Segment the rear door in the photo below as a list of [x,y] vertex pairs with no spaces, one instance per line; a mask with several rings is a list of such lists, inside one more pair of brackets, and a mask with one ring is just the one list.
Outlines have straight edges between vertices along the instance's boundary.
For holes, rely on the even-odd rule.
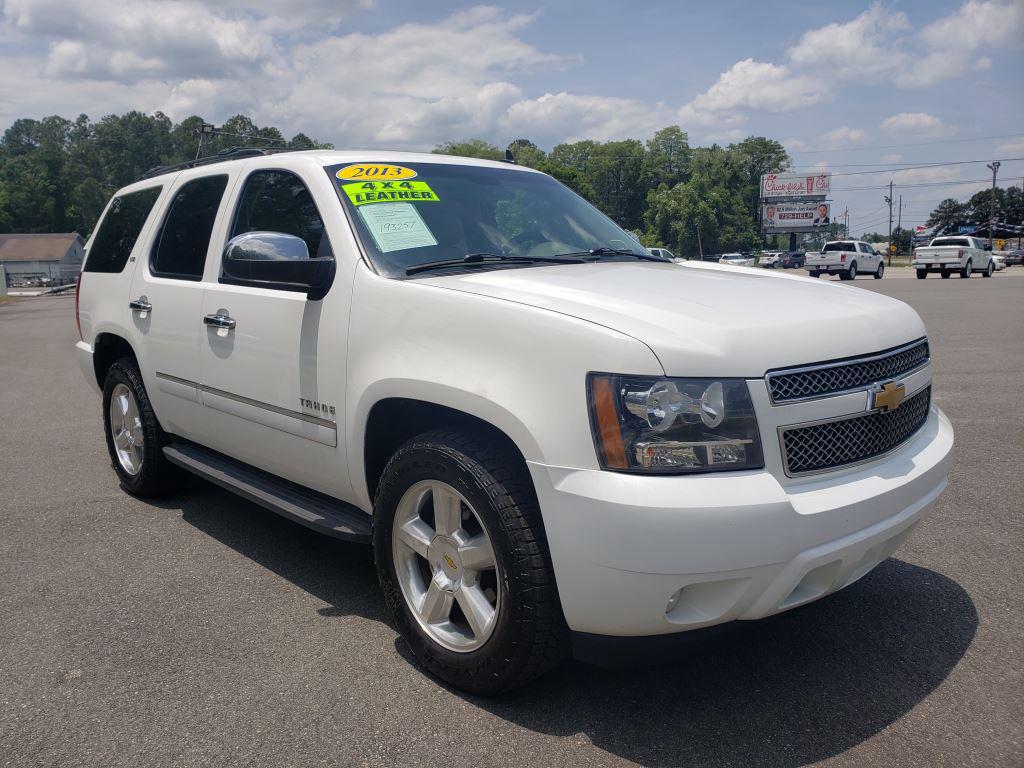
[[[309,301],[304,292],[262,286],[223,275],[219,255],[209,272],[200,316],[230,318],[233,327],[203,326],[199,337],[201,395],[208,412],[204,443],[222,452],[280,476],[335,496],[348,496],[351,487],[344,459],[344,441],[338,437],[338,418],[344,411],[349,286],[336,283],[323,301]],[[280,168],[262,168],[250,163],[229,205],[232,213],[217,241],[217,253],[222,254],[230,238],[253,231],[285,233],[305,240],[310,257],[333,257],[332,243],[320,211],[339,204],[329,179],[320,167],[306,174]]]
[[218,174],[178,176],[170,190],[168,203],[162,212],[162,218],[142,263],[134,272],[131,292],[132,319],[139,342],[137,350],[146,387],[163,427],[170,432],[194,439],[202,430],[202,408],[198,387],[199,374],[198,343],[200,335],[204,269],[210,247],[211,236],[229,181],[229,174]]

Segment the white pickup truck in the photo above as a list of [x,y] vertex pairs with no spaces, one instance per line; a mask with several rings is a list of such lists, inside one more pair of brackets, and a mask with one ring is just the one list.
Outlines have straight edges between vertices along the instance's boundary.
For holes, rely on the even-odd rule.
[[[251,150],[244,156],[156,169],[115,194],[89,241],[76,302],[80,370],[102,399],[102,424],[113,469],[124,491],[140,496],[183,492],[183,469],[326,535],[374,546],[377,575],[395,626],[425,668],[454,686],[481,693],[506,690],[542,674],[571,652],[588,659],[623,643],[642,656],[665,635],[772,615],[826,596],[857,581],[897,550],[947,485],[954,432],[932,399],[933,370],[925,328],[913,308],[882,294],[698,261],[675,264],[648,254],[633,237],[552,177],[514,164],[427,154],[321,151],[268,154]],[[793,343],[793,308],[809,319]]]
[[807,251],[805,265],[811,277],[817,277],[822,274],[838,274],[842,280],[852,280],[859,274],[871,274],[876,279],[880,279],[884,276],[885,266],[883,257],[876,252],[871,244],[861,241],[842,240],[827,242],[820,252]]
[[963,278],[969,278],[973,272],[981,272],[984,277],[991,277],[997,267],[988,245],[978,238],[967,236],[941,236],[933,239],[929,246],[915,249],[912,265],[916,270],[917,279],[925,279],[930,272],[941,274],[941,278],[949,278],[953,273],[957,273]]

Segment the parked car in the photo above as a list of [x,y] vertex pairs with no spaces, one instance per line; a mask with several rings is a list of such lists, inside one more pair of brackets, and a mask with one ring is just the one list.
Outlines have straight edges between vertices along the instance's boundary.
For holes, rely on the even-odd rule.
[[753,258],[740,253],[726,253],[719,258],[718,263],[723,264],[727,264],[733,266],[753,266]]
[[871,274],[877,279],[882,279],[885,269],[884,259],[873,248],[870,244],[862,241],[843,240],[827,242],[820,252],[808,252],[804,261],[811,277],[818,277],[822,274],[838,274],[842,280],[851,280],[856,278],[858,274]]
[[1007,252],[1005,260],[1007,266],[1024,265],[1024,250],[1019,249]]
[[992,253],[992,259],[994,263],[994,267],[995,271],[1001,271],[1007,268],[1006,258],[1004,254]]
[[779,261],[779,266],[786,269],[804,268],[806,261],[806,255],[804,251],[792,251],[781,254]]
[[975,272],[981,272],[984,277],[991,277],[996,270],[996,265],[988,244],[978,238],[967,236],[944,236],[934,238],[928,247],[918,247],[914,253],[912,265],[916,270],[917,279],[925,279],[929,273],[939,273],[942,278],[948,278],[954,273],[958,273],[961,278],[968,278]]
[[758,260],[759,266],[770,268],[777,268],[784,252],[772,251],[774,252],[766,252],[761,255]]
[[675,255],[667,249],[656,247],[646,249],[652,254],[664,260],[673,262],[676,261]]
[[[644,652],[645,641],[733,620],[766,617],[816,600],[855,582],[896,551],[947,485],[953,430],[932,399],[933,370],[924,325],[914,309],[890,297],[765,274],[757,276],[701,263],[665,264],[579,196],[544,173],[506,163],[429,154],[320,150],[269,154],[249,149],[243,157],[160,168],[115,193],[90,238],[76,297],[77,353],[84,378],[101,397],[103,431],[114,473],[124,491],[142,497],[181,492],[184,469],[323,534],[372,545],[382,594],[400,634],[426,669],[452,686],[480,694],[507,690],[546,673],[569,653]],[[793,344],[793,308],[806,317]]]

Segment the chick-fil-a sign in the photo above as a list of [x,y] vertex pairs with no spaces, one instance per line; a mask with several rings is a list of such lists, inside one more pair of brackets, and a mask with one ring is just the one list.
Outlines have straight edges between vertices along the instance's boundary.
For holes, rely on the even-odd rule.
[[823,196],[829,194],[830,190],[831,174],[806,175],[802,174],[766,174],[761,177],[761,197],[766,198],[783,198],[790,197]]

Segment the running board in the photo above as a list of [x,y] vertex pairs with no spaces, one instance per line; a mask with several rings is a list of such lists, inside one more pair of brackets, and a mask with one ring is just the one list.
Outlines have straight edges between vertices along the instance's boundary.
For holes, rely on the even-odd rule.
[[176,442],[163,448],[164,455],[170,462],[265,508],[317,531],[344,540],[363,543],[371,542],[371,518],[364,512],[339,500],[288,481],[214,451],[192,443]]

